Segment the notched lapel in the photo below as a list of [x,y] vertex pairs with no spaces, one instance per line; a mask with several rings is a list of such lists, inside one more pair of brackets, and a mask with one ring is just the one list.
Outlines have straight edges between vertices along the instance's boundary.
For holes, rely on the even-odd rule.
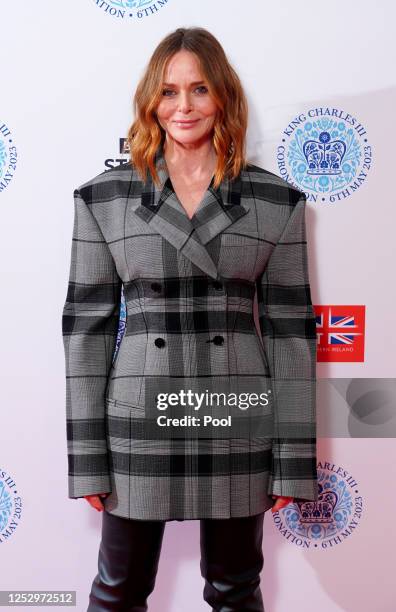
[[242,180],[240,175],[233,182],[226,178],[217,190],[213,188],[213,178],[194,215],[190,219],[177,197],[171,182],[161,146],[156,153],[155,163],[160,179],[160,185],[156,187],[149,172],[146,183],[142,183],[141,202],[134,212],[165,239],[204,272],[214,279],[218,278],[218,270],[205,245],[240,218],[249,212],[249,209],[241,204],[241,196]]

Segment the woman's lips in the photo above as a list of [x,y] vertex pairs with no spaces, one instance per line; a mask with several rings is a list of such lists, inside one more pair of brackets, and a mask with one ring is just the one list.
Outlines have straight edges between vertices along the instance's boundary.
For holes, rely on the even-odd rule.
[[174,122],[177,127],[186,128],[191,127],[197,123],[198,121],[199,120],[194,120],[192,121],[176,121]]

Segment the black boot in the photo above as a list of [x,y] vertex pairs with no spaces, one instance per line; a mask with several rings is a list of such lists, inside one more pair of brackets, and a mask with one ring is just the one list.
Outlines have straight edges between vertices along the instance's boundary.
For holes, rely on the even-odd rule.
[[260,575],[264,562],[262,547],[263,523],[264,513],[252,516],[224,519],[201,519],[200,528],[201,562],[200,561],[201,574],[205,579],[203,594],[204,600],[211,606],[213,612],[265,612],[260,587]]
[[147,598],[154,588],[162,544],[165,525],[165,521],[153,520],[139,520],[122,518],[103,511],[102,516],[102,537],[99,550],[98,563],[98,573],[94,579],[92,584],[87,612],[147,612]]

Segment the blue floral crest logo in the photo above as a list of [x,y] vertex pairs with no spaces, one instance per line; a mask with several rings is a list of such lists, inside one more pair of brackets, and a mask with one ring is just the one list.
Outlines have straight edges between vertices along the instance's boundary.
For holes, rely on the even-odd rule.
[[20,521],[22,510],[22,500],[18,493],[15,481],[5,470],[0,469],[0,544],[4,543],[12,536]]
[[94,0],[95,4],[105,12],[111,16],[120,19],[125,19],[134,18],[141,19],[156,13],[167,4],[168,0],[156,0],[158,1],[150,0]]
[[277,160],[281,176],[306,193],[311,201],[333,202],[341,200],[353,194],[365,182],[372,163],[372,147],[368,142],[366,130],[354,117],[344,111],[332,108],[313,108],[293,119],[284,131],[282,141],[277,150]]
[[0,193],[7,187],[13,178],[17,165],[17,152],[10,129],[0,118]]
[[317,548],[326,549],[341,543],[353,534],[358,525],[362,515],[363,507],[363,502],[358,490],[356,480],[343,468],[326,463],[326,469],[319,464],[317,471],[318,477],[318,501],[292,502],[274,514],[274,520],[279,530],[289,542],[304,548]]

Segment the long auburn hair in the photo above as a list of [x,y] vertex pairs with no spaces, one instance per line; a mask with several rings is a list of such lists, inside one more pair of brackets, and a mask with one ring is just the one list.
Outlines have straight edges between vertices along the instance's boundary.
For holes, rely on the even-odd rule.
[[146,181],[148,169],[156,185],[160,183],[155,167],[155,155],[158,148],[165,141],[165,132],[158,122],[155,112],[161,98],[165,72],[168,60],[182,48],[195,54],[200,64],[201,70],[208,84],[208,89],[218,108],[213,131],[213,145],[218,158],[212,187],[217,188],[226,175],[229,179],[234,179],[247,164],[245,149],[248,117],[248,104],[239,77],[234,69],[230,64],[220,43],[209,31],[200,27],[184,28],[180,27],[162,39],[154,51],[144,73],[137,86],[133,99],[134,120],[128,130],[127,139],[130,155],[129,163],[136,168],[143,181]]

